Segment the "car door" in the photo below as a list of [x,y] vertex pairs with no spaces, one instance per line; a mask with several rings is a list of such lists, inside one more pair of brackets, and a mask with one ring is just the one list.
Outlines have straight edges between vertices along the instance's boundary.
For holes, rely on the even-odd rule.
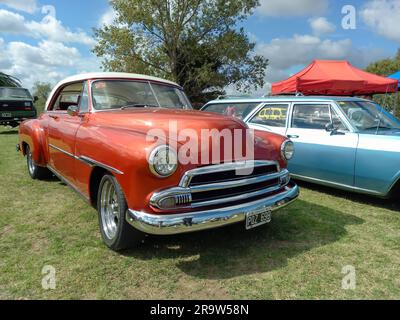
[[[334,106],[328,103],[293,103],[291,111],[290,123],[286,134],[295,144],[295,155],[289,162],[289,169],[293,175],[314,180],[317,182],[326,182],[351,186],[354,186],[354,171],[356,154],[358,142],[358,134],[351,131],[340,118],[338,113]],[[337,130],[327,132],[326,125],[332,123]]]
[[69,106],[79,106],[83,88],[87,89],[83,82],[70,84],[64,87],[59,94],[53,106],[51,106],[51,110],[47,112],[49,117],[48,134],[49,156],[49,162],[52,168],[70,183],[74,184],[75,156],[75,142],[77,132],[82,122],[82,117],[78,116],[69,115],[67,111]]
[[282,135],[286,134],[287,121],[287,117],[289,108],[289,103],[265,103],[247,120],[250,128],[254,129],[271,131]]

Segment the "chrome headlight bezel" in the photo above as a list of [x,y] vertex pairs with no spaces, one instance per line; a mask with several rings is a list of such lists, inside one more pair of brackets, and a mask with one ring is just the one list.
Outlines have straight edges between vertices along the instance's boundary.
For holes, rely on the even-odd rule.
[[[177,152],[172,148],[168,145],[160,145],[156,147],[155,147],[150,154],[148,159],[149,169],[152,174],[159,178],[165,178],[169,177],[175,173],[178,167],[178,161]],[[172,169],[167,172],[168,173],[164,172],[158,168],[157,169],[157,165],[159,165],[158,157],[160,157],[162,153],[163,152],[168,152],[169,154],[170,159],[174,160],[170,163],[173,165]]]
[[283,142],[281,146],[281,157],[287,161],[291,160],[293,157],[295,152],[294,143],[290,140],[288,139]]

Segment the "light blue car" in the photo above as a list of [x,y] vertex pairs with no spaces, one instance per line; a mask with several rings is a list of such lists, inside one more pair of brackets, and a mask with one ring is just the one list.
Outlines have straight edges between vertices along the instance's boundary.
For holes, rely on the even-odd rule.
[[386,198],[391,196],[394,191],[400,191],[400,120],[389,113],[372,101],[357,98],[333,97],[305,97],[285,96],[259,99],[232,99],[211,101],[202,108],[203,111],[220,113],[240,118],[254,129],[270,131],[285,135],[294,142],[296,151],[294,156],[289,163],[289,170],[294,178],[333,187]]

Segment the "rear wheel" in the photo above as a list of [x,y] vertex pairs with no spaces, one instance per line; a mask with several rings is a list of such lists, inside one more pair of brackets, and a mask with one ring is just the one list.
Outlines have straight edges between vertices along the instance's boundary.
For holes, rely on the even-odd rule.
[[114,251],[118,251],[130,248],[139,244],[142,239],[144,234],[137,230],[126,222],[125,215],[128,208],[126,200],[121,188],[114,176],[107,174],[102,179],[99,186],[97,202],[100,230],[103,240],[108,247]]
[[29,175],[30,175],[32,179],[36,179],[40,180],[48,178],[51,176],[50,171],[46,168],[41,167],[36,165],[33,159],[32,154],[32,153],[29,146],[26,147],[27,164]]

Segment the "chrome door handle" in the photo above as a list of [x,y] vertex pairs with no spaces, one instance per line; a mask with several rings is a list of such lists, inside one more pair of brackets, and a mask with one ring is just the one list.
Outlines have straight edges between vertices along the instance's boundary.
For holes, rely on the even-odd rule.
[[295,139],[299,138],[299,135],[287,135],[287,137],[291,139]]

